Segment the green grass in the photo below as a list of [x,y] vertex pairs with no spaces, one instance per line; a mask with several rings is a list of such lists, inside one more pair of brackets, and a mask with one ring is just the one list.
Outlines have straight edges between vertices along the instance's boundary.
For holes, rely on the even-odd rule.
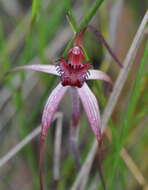
[[[38,57],[41,63],[46,64],[50,62],[45,55],[46,48],[49,46],[53,39],[56,39],[56,35],[61,32],[63,28],[69,26],[73,32],[79,32],[82,28],[91,23],[92,19],[95,17],[98,23],[98,17],[97,13],[102,5],[106,5],[106,1],[100,0],[93,1],[85,0],[81,1],[82,10],[85,10],[82,15],[81,19],[77,20],[74,15],[74,6],[70,0],[58,0],[50,1],[45,8],[42,1],[38,0],[33,0],[32,5],[29,10],[27,21],[25,21],[19,17],[12,18],[15,26],[13,31],[17,28],[11,44],[8,38],[9,34],[5,32],[7,27],[5,21],[6,17],[4,14],[0,19],[0,64],[1,68],[0,73],[0,80],[4,73],[18,65],[30,64],[33,59]],[[129,153],[137,164],[139,168],[143,168],[143,163],[147,168],[146,151],[148,143],[148,131],[143,119],[147,119],[148,110],[147,112],[148,96],[147,85],[148,79],[147,75],[148,43],[143,41],[143,51],[138,65],[134,71],[132,78],[133,83],[128,91],[128,96],[120,100],[125,104],[124,108],[118,113],[115,112],[108,125],[111,129],[112,137],[112,142],[105,140],[104,145],[106,147],[102,163],[103,171],[107,185],[107,189],[112,190],[129,189],[129,186],[135,187],[139,186],[120,156],[120,152],[123,146],[129,149]],[[16,114],[13,119],[18,124],[14,125],[12,121],[10,126],[6,126],[7,130],[11,127],[18,131],[19,137],[16,134],[16,139],[20,140],[27,136],[34,128],[40,124],[42,111],[46,100],[48,96],[57,83],[56,77],[49,76],[45,74],[35,74],[39,78],[39,82],[31,92],[29,98],[26,100],[23,99],[23,85],[26,78],[26,71],[21,71],[10,75],[0,83],[2,84],[1,89],[8,88],[11,92],[10,102],[14,110],[16,110]],[[75,168],[75,163],[67,148],[68,140],[68,134],[67,130],[70,124],[66,116],[69,115],[66,106],[64,109],[60,109],[64,112],[64,119],[63,124],[64,126],[61,165],[61,178],[57,185],[58,190],[70,189],[70,188],[78,174]],[[38,140],[35,140],[20,151],[19,158],[24,160],[24,164],[28,173],[31,178],[31,185],[30,189],[39,189],[38,166]],[[53,162],[53,137],[55,124],[54,123],[49,131],[49,135],[47,141],[45,161],[45,167],[46,183],[47,189],[52,189],[54,185],[52,170]],[[83,164],[93,141],[93,135],[84,115],[81,119],[81,126],[79,142],[81,146],[81,159]],[[106,105],[107,97],[104,90],[104,83],[97,81],[89,82],[90,86],[97,98],[102,112]],[[71,42],[67,42],[56,56],[62,56],[66,57],[67,52],[71,46],[73,39],[67,39]],[[97,166],[97,157],[89,177],[87,189],[89,189],[89,185],[93,182],[94,176],[98,173]],[[140,136],[135,136],[134,133],[144,122]],[[19,86],[17,89],[13,81],[16,76],[18,76]],[[91,43],[89,48],[97,52],[99,48]],[[99,190],[103,189],[99,179],[96,184]],[[88,61],[91,57],[86,45],[86,54]],[[102,30],[106,30],[108,23],[102,23]],[[4,135],[9,147],[9,139],[12,136]],[[99,63],[100,67],[105,67],[110,64],[104,62],[104,64]],[[101,17],[107,17],[107,10],[105,7],[106,12],[102,13]],[[145,170],[141,169],[144,176],[148,177]],[[38,99],[34,106],[31,99]],[[85,40],[92,42],[89,35]],[[128,184],[130,180],[129,175],[133,181],[133,184]],[[98,52],[99,61],[102,53]],[[132,83],[127,80],[126,84]],[[7,175],[7,182],[9,178],[8,172]],[[68,21],[65,19],[68,14]],[[20,39],[20,35],[25,36]],[[0,184],[0,189],[3,188]],[[7,102],[4,107],[7,106]],[[136,139],[136,145],[134,143]]]

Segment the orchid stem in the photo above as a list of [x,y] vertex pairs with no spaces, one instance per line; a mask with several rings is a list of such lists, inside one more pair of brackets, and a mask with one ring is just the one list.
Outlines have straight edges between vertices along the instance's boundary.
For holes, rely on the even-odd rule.
[[[77,33],[78,29],[76,21],[73,14],[71,10],[69,10],[67,14],[67,18],[70,25],[74,33]],[[90,59],[85,48],[83,46],[82,48],[87,62],[88,61],[90,60]]]
[[31,21],[31,23],[34,23],[36,20],[38,16],[41,3],[41,0],[33,0],[32,7]]
[[[75,26],[76,22],[75,19],[72,13],[72,11],[69,12],[68,10],[68,17],[69,15],[71,19],[70,22],[71,24],[69,25],[73,24],[72,28],[76,29],[76,31],[77,33],[81,31],[81,29],[88,25],[91,20],[96,13],[98,9],[101,5],[103,1],[104,0],[96,0],[96,1],[92,7],[88,12],[88,13],[84,18],[79,26],[79,28],[76,24]],[[63,53],[63,57],[65,57],[68,51],[68,49],[72,46],[73,40],[74,39],[70,40],[68,44]]]

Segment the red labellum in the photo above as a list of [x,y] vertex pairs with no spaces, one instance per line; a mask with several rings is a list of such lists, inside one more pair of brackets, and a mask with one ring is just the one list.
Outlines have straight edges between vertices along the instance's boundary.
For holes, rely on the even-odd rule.
[[60,74],[61,78],[61,82],[63,86],[67,86],[67,85],[71,86],[82,87],[82,86],[86,79],[88,74],[88,70],[90,66],[90,64],[89,63],[85,64],[79,64],[73,65],[73,63],[69,62],[71,63],[67,62],[64,58],[62,58],[58,61],[60,62],[58,70]]

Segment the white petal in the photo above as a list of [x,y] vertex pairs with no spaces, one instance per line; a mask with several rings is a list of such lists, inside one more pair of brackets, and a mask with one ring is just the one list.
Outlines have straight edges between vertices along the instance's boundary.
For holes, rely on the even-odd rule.
[[57,110],[59,104],[61,100],[66,92],[68,88],[68,86],[64,87],[60,84],[58,84],[58,86],[53,90],[48,99],[44,108],[43,114],[42,117],[42,126],[40,138],[40,142],[39,159],[40,181],[40,185],[42,190],[43,188],[43,159],[45,142],[45,138],[47,135],[48,129],[50,126],[54,115]]
[[105,73],[101,71],[97,70],[89,70],[89,74],[87,79],[89,80],[94,79],[102,80],[111,84],[112,84],[112,81],[110,77]]
[[59,74],[56,69],[56,66],[54,65],[47,65],[39,64],[35,64],[33,65],[27,65],[19,66],[13,69],[12,70],[12,71],[23,70],[31,70],[43,72],[53,74],[59,76]]
[[86,83],[84,83],[84,84],[81,88],[77,88],[77,90],[83,105],[89,121],[94,134],[97,138],[97,140],[100,140],[101,138],[100,134],[101,124],[100,113],[99,108],[96,97],[94,95]]
[[43,114],[42,117],[42,129],[41,133],[42,135],[46,135],[47,134],[47,130],[49,127],[52,121],[53,116],[56,111],[61,100],[69,87],[68,86],[64,87],[60,83],[52,92],[49,97],[44,108]]

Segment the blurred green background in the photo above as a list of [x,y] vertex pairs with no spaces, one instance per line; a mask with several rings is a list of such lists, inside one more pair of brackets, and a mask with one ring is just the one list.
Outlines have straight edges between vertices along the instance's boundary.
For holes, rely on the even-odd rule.
[[[41,63],[46,64],[56,64],[55,60],[61,56],[69,40],[73,37],[73,33],[66,18],[67,8],[71,7],[74,17],[79,25],[82,19],[87,15],[95,0],[83,0],[79,1],[61,0],[44,0],[40,1],[22,0],[0,0],[0,142],[1,146],[0,159],[34,129],[40,124],[43,107],[48,96],[58,82],[56,77],[45,74],[29,71],[13,73],[4,79],[4,73],[18,65]],[[148,175],[148,92],[147,88],[148,80],[148,67],[146,63],[147,57],[146,36],[143,40],[126,83],[108,126],[111,130],[112,134],[112,142],[109,142],[105,136],[101,156],[101,164],[105,181],[109,190],[146,190],[148,186],[139,182],[141,178],[136,172],[132,173],[129,165],[125,164],[127,156],[121,158],[119,152],[124,145],[130,157],[140,170],[142,175],[147,183]],[[119,59],[123,61],[127,53],[136,32],[148,7],[148,0],[124,0],[105,0],[93,18],[90,23],[101,31]],[[68,144],[71,113],[71,101],[68,93],[57,110],[63,113],[63,119],[62,123],[63,129],[62,135],[60,177],[57,182],[54,178],[53,174],[54,144],[55,131],[57,123],[53,122],[51,129],[49,131],[46,146],[45,161],[44,165],[45,169],[45,179],[46,189],[56,190],[70,190],[79,172],[76,166],[72,155],[70,152]],[[0,190],[17,190],[15,189],[28,190],[39,189],[38,164],[38,146],[39,138],[37,136],[11,159],[5,164],[0,167]],[[91,32],[87,32],[85,36],[85,47],[95,69],[100,69],[106,71],[111,77],[115,81],[120,69],[112,60],[100,43],[96,39]],[[79,145],[81,164],[83,164],[94,138],[85,115],[82,110],[81,115],[79,137]],[[99,190],[103,189],[98,172],[98,157],[97,153],[85,187],[80,187],[79,190]],[[101,109],[101,114],[106,104],[109,94],[104,83],[93,81],[89,85],[98,99]]]

